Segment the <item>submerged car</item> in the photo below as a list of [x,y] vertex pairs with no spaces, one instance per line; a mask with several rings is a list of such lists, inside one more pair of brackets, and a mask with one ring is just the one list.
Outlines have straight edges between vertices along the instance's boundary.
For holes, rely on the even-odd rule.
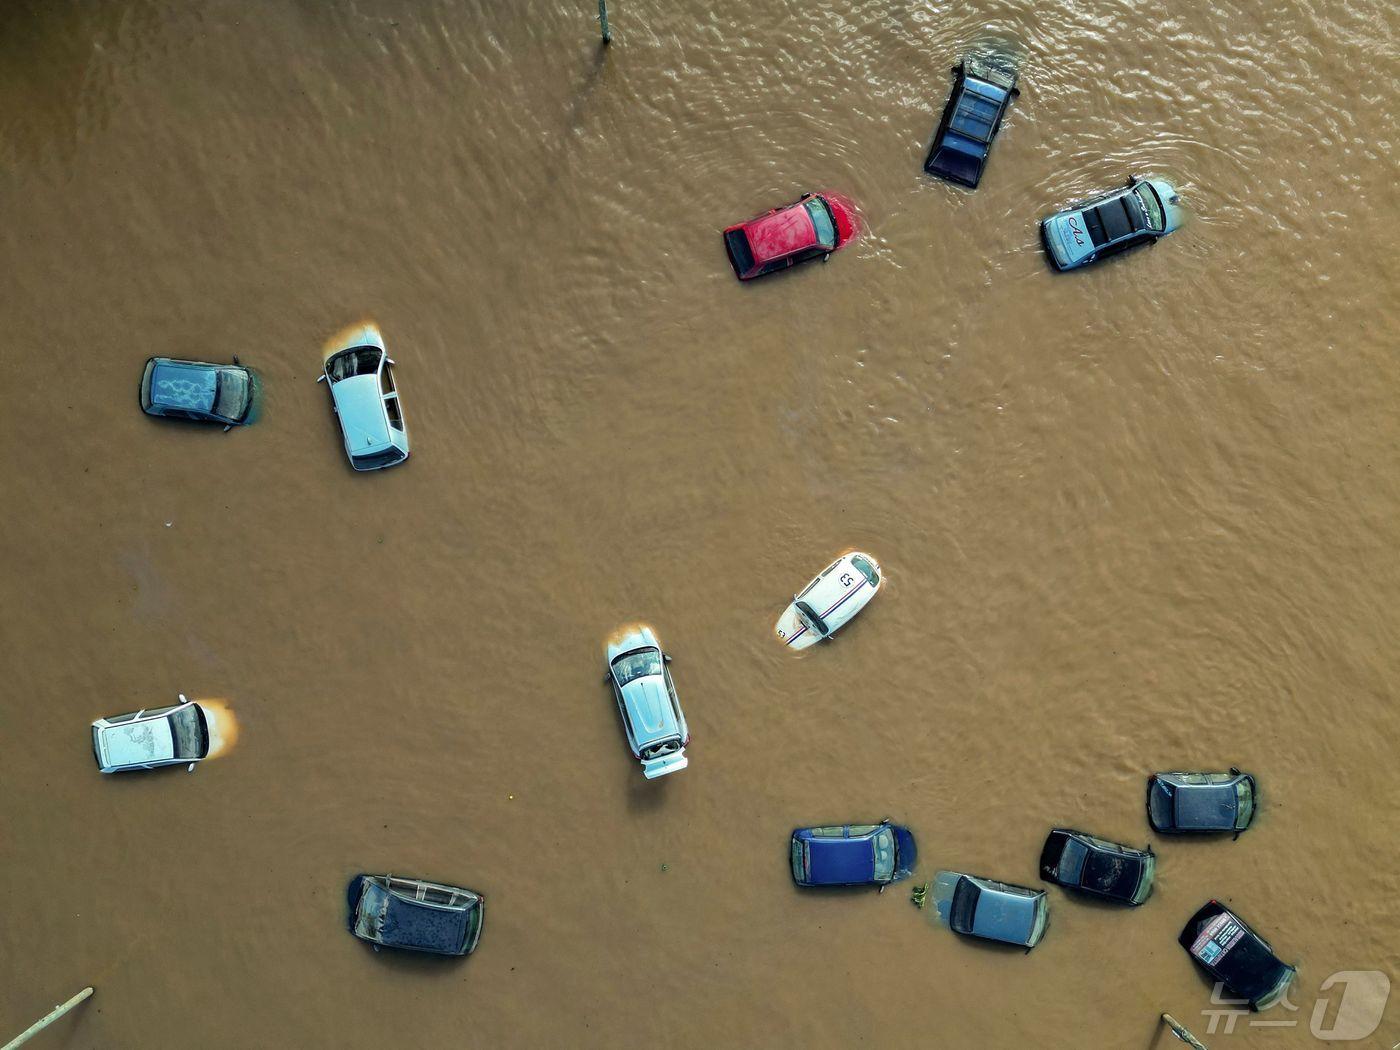
[[1179,937],[1179,943],[1202,968],[1217,981],[1221,982],[1233,997],[1246,1000],[1253,1009],[1262,1010],[1278,1001],[1288,990],[1297,969],[1279,960],[1269,943],[1257,934],[1240,918],[1217,901],[1211,900],[1189,920]]
[[790,851],[793,879],[800,886],[885,885],[909,877],[918,857],[913,835],[907,828],[884,821],[880,824],[828,826],[795,829],[792,835]]
[[1061,271],[1079,268],[1134,247],[1152,243],[1178,229],[1185,218],[1177,191],[1165,180],[1131,177],[1125,187],[1092,198],[1045,218],[1041,223],[1042,240],[1053,266]]
[[1227,773],[1155,773],[1148,779],[1147,810],[1151,826],[1160,833],[1180,833],[1241,832],[1249,827],[1254,816],[1257,797],[1257,784],[1253,776],[1233,768]]
[[258,382],[254,372],[238,363],[237,356],[232,364],[218,364],[198,361],[153,357],[146,362],[140,386],[140,402],[143,412],[156,417],[222,424],[226,430],[253,422],[258,396]]
[[939,871],[935,877],[933,895],[939,921],[959,934],[1011,944],[1030,950],[1043,938],[1048,922],[1048,898],[1045,892],[951,871]]
[[795,202],[769,211],[746,222],[731,226],[724,231],[724,241],[730,262],[740,280],[746,280],[785,269],[801,262],[827,257],[854,239],[859,226],[854,205],[844,197],[828,193],[805,193]]
[[349,341],[326,355],[323,373],[317,381],[328,381],[334,410],[339,421],[345,449],[353,468],[358,471],[378,470],[404,462],[410,456],[409,440],[392,372],[394,361],[388,358],[380,332],[372,325],[355,331]]
[[478,946],[483,923],[484,897],[476,892],[459,887],[402,877],[359,874],[352,879],[346,891],[350,908],[349,929],[356,937],[371,943],[375,948],[386,947],[452,956],[465,956]]
[[975,189],[982,176],[992,143],[1013,98],[1018,94],[1016,70],[1011,62],[968,56],[953,72],[953,87],[924,165],[925,172]]
[[804,649],[832,635],[863,609],[881,586],[880,567],[873,557],[862,552],[852,552],[842,556],[832,563],[795,596],[776,624],[775,633],[790,649]]
[[218,746],[217,722],[202,705],[180,694],[178,705],[140,711],[96,719],[92,724],[92,746],[99,770],[104,773],[149,769],[188,763],[190,771]]
[[689,764],[684,750],[691,740],[669,671],[670,656],[663,652],[655,635],[649,627],[642,626],[631,630],[607,647],[608,666],[607,681],[611,683],[630,749],[642,765],[644,776],[650,780],[682,770]]
[[1041,878],[1062,886],[1133,906],[1141,905],[1150,895],[1157,861],[1151,850],[1139,850],[1097,838],[1075,830],[1058,828],[1051,831],[1043,848],[1040,860]]

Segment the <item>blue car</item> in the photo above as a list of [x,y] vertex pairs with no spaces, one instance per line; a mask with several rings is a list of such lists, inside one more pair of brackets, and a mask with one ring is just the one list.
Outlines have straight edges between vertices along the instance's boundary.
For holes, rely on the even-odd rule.
[[918,858],[914,837],[907,828],[885,822],[873,825],[850,825],[801,828],[794,830],[791,841],[791,864],[794,881],[800,886],[885,885],[909,877]]
[[1176,190],[1165,180],[1131,177],[1125,187],[1097,196],[1047,217],[1041,223],[1042,241],[1053,266],[1060,271],[1080,268],[1128,249],[1151,243],[1179,228],[1186,217]]
[[954,77],[953,88],[924,165],[925,172],[974,189],[979,184],[992,143],[1013,97],[1018,94],[1014,67],[1007,61],[988,61],[969,56],[953,70]]
[[146,362],[140,386],[140,402],[143,412],[156,417],[222,424],[225,430],[250,423],[256,418],[259,384],[253,372],[239,363],[236,356],[233,364],[219,364],[197,361],[152,357]]

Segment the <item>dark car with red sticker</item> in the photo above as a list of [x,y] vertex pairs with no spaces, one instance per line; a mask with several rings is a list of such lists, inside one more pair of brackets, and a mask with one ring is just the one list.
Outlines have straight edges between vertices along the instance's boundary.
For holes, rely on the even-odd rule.
[[832,193],[807,193],[793,203],[773,209],[746,222],[731,226],[724,231],[725,247],[734,270],[740,280],[748,280],[818,258],[824,259],[856,238],[859,227],[856,209],[850,200]]
[[1234,998],[1246,1000],[1253,1010],[1263,1010],[1278,1001],[1287,992],[1297,968],[1280,961],[1267,941],[1254,932],[1241,918],[1215,900],[1211,900],[1188,921],[1179,938],[1179,942],[1192,958]]

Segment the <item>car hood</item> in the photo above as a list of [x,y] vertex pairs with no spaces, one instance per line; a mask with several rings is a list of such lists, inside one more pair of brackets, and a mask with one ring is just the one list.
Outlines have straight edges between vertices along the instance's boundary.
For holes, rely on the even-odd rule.
[[808,840],[811,882],[822,884],[851,884],[872,882],[874,878],[874,847],[868,838],[855,839],[813,838]]
[[1165,233],[1170,233],[1180,228],[1186,217],[1185,209],[1180,205],[1180,198],[1176,190],[1170,183],[1160,179],[1145,180],[1156,190],[1164,208],[1165,216]]
[[1069,266],[1084,260],[1094,251],[1094,246],[1087,229],[1082,209],[1054,215],[1045,220],[1047,239],[1062,265]]
[[794,604],[790,603],[775,625],[775,630],[781,641],[790,648],[796,650],[804,649],[816,644],[821,639],[815,632],[808,630],[802,621]]
[[897,847],[897,860],[894,881],[898,881],[911,875],[917,862],[917,849],[914,838],[909,830],[901,826],[893,826]]
[[677,735],[678,731],[663,677],[656,675],[635,679],[622,688],[622,694],[630,716],[638,745],[643,747],[654,740]]
[[353,456],[380,451],[390,446],[392,442],[377,375],[362,375],[349,378],[332,384],[331,393],[336,407],[348,452]]
[[155,718],[131,723],[101,728],[101,744],[107,766],[142,764],[171,760],[174,756],[173,737],[167,718]]

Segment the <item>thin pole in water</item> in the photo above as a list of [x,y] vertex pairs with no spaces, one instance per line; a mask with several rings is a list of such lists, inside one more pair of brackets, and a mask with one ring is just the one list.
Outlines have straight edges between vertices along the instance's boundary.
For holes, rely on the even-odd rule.
[[79,1004],[94,994],[93,987],[87,987],[64,1003],[56,1007],[48,1014],[5,1045],[1,1050],[13,1050],[29,1040],[33,1036],[63,1016]]
[[1175,1036],[1196,1050],[1209,1050],[1206,1046],[1198,1040],[1183,1026],[1168,1014],[1162,1013],[1161,1020],[1168,1025]]
[[607,8],[607,0],[598,0],[599,14],[598,18],[601,26],[602,41],[605,46],[610,44],[611,40]]

